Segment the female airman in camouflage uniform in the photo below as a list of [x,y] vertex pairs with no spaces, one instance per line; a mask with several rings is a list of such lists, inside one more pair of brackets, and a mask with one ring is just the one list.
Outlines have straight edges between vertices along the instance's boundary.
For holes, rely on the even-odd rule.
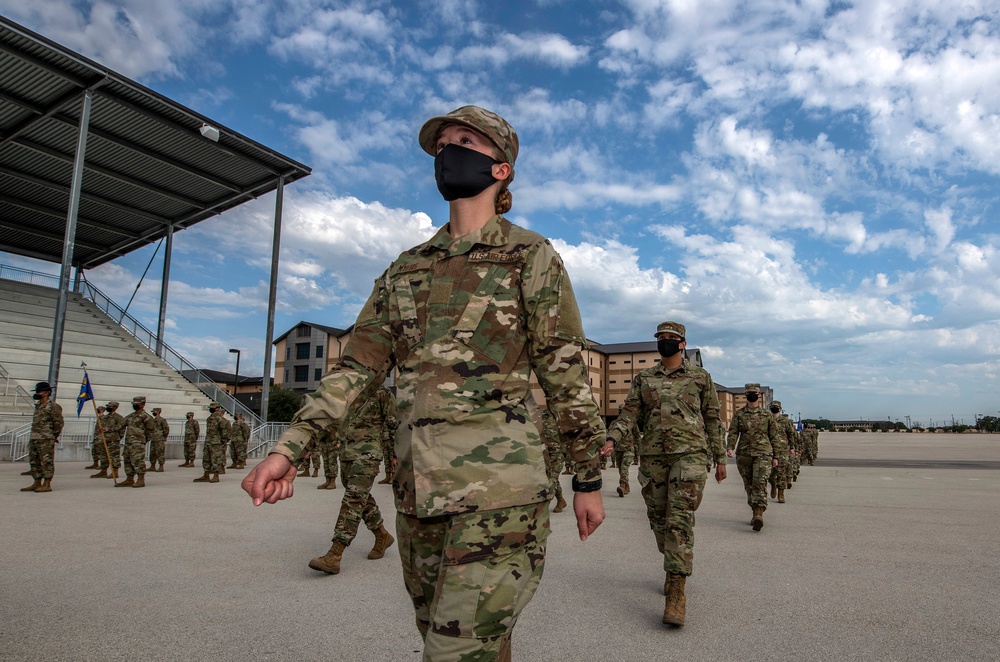
[[546,238],[511,223],[501,215],[509,210],[518,138],[511,126],[498,115],[473,105],[427,121],[419,133],[420,146],[435,158],[435,174],[442,196],[450,202],[450,220],[430,240],[401,254],[375,284],[342,357],[296,415],[271,455],[253,469],[242,484],[256,504],[291,497],[295,461],[310,450],[322,432],[340,427],[353,402],[365,400],[395,365],[400,373],[396,383],[400,427],[396,439],[397,467],[393,481],[397,512],[396,525],[405,584],[413,602],[426,660],[510,660],[510,636],[521,610],[530,601],[541,577],[549,528],[549,487],[541,438],[526,409],[534,371],[575,465],[574,501],[580,537],[585,540],[603,520],[599,459],[606,431],[591,392],[582,355],[585,338],[575,298],[562,261]]

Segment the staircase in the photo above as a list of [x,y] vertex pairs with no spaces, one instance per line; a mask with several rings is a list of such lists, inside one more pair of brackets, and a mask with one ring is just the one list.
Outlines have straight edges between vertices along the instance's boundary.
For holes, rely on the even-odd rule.
[[[164,346],[164,354],[179,364],[177,370],[138,339],[150,333],[85,282],[83,287],[94,301],[72,291],[68,296],[59,377],[55,389],[56,401],[62,408],[66,423],[57,455],[58,460],[89,460],[89,447],[94,425],[94,404],[87,402],[78,419],[76,400],[84,373],[81,364],[85,362],[98,406],[114,399],[120,403],[119,413],[126,416],[131,410],[131,399],[138,394],[147,397],[146,411],[159,406],[171,429],[167,445],[168,457],[179,457],[186,412],[193,410],[203,425],[209,403],[216,400],[231,413],[238,407],[254,428],[258,425],[257,417],[237,403],[218,385],[205,379],[198,370]],[[54,277],[2,267],[4,276],[14,273],[19,280],[0,279],[0,447],[0,459],[21,459],[24,433],[10,434],[30,423],[34,407],[31,395],[37,382],[47,379],[58,290],[37,283]],[[119,314],[123,323],[109,316],[94,300],[101,301],[106,309]]]

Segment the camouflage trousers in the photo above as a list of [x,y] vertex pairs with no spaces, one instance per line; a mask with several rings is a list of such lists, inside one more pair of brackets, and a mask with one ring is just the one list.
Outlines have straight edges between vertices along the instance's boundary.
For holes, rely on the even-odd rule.
[[546,472],[549,483],[549,491],[550,497],[561,498],[563,494],[560,480],[560,476],[565,460],[564,455],[559,447],[558,449],[546,446],[545,456],[546,458]]
[[203,450],[202,466],[204,471],[210,473],[221,473],[225,465],[225,455],[226,445],[222,442],[210,442],[206,441]]
[[[338,476],[339,449],[337,443],[322,443],[317,445],[316,453],[321,456],[324,469],[324,475],[327,480],[335,480]],[[346,472],[344,475],[346,482]],[[377,465],[376,467],[376,475],[377,473]]]
[[100,446],[99,462],[100,461],[100,469],[105,470],[109,468],[109,459],[108,455],[110,455],[110,468],[116,471],[120,468],[121,464],[122,449],[120,441],[113,441],[108,438],[107,443],[108,454],[106,456],[103,445]]
[[737,467],[742,479],[748,497],[747,501],[751,508],[759,507],[763,510],[766,510],[768,498],[767,491],[767,484],[772,466],[772,459],[771,455],[763,456],[755,456],[737,455]]
[[145,459],[146,451],[146,443],[141,441],[133,442],[127,441],[124,446],[123,453],[123,460],[126,476],[130,477],[134,475],[144,476],[146,469]]
[[245,463],[247,458],[248,444],[247,440],[241,440],[230,443],[230,455],[233,464]]
[[794,477],[798,475],[800,471],[801,461],[801,453],[797,452],[793,454],[790,454],[790,459],[789,478],[790,482]]
[[522,506],[422,519],[397,513],[397,534],[405,584],[415,609],[417,626],[424,641],[423,662],[489,662],[510,658],[511,633],[521,612],[533,597],[543,573],[546,541],[550,532],[548,501]]
[[30,441],[28,450],[29,464],[33,479],[51,479],[54,474],[54,456],[56,440],[40,439]]
[[634,459],[634,451],[631,449],[621,451],[615,450],[614,453],[615,462],[619,470],[619,480],[621,485],[625,485],[629,483],[629,471]]
[[154,439],[150,441],[149,448],[149,459],[151,467],[153,467],[158,464],[165,464],[165,439]]
[[301,462],[301,470],[307,471],[311,468],[318,470],[322,463],[322,455],[318,448],[314,448],[307,456],[305,456]]
[[769,477],[770,484],[780,489],[784,489],[790,479],[790,465],[789,454],[777,454],[778,463],[778,467],[772,467]]
[[395,453],[393,438],[388,440],[382,440],[381,444],[382,450],[385,475],[391,478],[393,474],[392,469],[392,459]]
[[184,457],[185,461],[193,463],[196,455],[197,439],[191,440],[185,439],[184,444]]
[[[99,434],[94,436],[91,446],[91,452],[93,461],[98,465],[106,468],[109,464],[105,449],[105,442]],[[107,449],[113,456],[116,452],[120,454],[120,450],[117,450],[117,442],[112,442],[109,438],[107,441]]]
[[342,462],[342,482],[345,490],[332,541],[349,546],[356,536],[361,522],[373,533],[383,525],[383,518],[371,491],[372,486],[379,471],[380,460],[355,460]]
[[695,512],[701,504],[710,463],[705,452],[682,454],[650,455],[642,457],[638,473],[638,480],[646,506],[649,523],[655,537],[658,549],[664,556],[664,569],[667,573],[688,576],[692,575],[693,563]]

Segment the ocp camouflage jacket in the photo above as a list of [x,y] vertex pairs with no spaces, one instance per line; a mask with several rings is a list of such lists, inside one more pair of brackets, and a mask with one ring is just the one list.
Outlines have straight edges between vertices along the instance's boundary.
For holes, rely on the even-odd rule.
[[318,390],[309,396],[274,450],[296,461],[327,428],[335,435],[354,400],[364,400],[383,380],[394,363],[398,367],[397,414],[401,423],[396,438],[397,470],[393,479],[397,511],[422,517],[535,503],[550,499],[540,434],[527,413],[531,372],[535,372],[581,482],[600,478],[598,452],[605,439],[605,429],[587,380],[587,368],[582,357],[585,338],[575,298],[561,258],[546,238],[495,215],[482,229],[455,239],[444,226],[428,241],[405,252],[378,278],[339,363],[324,377]]

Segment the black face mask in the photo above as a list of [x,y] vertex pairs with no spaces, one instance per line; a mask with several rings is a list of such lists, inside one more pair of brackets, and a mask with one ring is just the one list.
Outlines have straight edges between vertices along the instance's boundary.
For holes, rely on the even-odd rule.
[[32,399],[36,400],[40,400],[41,398],[41,397],[40,393],[37,393],[37,392],[32,395]]
[[435,157],[435,179],[440,193],[446,201],[474,197],[498,181],[492,174],[492,166],[500,162],[478,151],[451,144],[442,148]]
[[133,403],[132,405],[133,409],[133,410],[138,411],[141,407],[141,405]]
[[771,407],[770,410],[772,413],[777,414],[780,412],[780,408],[775,407]]
[[657,340],[657,350],[662,357],[667,358],[672,357],[681,351],[679,345],[684,341],[673,339],[661,338]]
[[746,398],[748,402],[755,402],[759,399],[759,394],[755,393],[746,393]]

